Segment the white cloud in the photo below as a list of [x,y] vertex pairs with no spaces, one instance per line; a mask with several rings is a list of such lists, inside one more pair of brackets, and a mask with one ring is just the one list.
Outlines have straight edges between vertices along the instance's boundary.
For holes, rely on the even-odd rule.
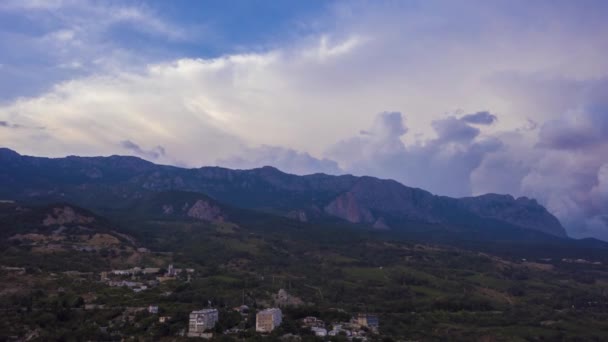
[[[30,17],[37,19],[52,27],[57,25],[67,27],[51,33],[55,37],[60,40],[71,40],[76,32],[92,34],[99,34],[118,23],[131,23],[144,34],[156,34],[171,39],[187,39],[189,36],[186,29],[164,20],[147,6],[133,2],[124,4],[113,1],[71,0],[6,0],[0,6],[0,11],[4,11],[19,14],[25,14]],[[52,16],[48,17],[50,12]]]
[[467,196],[472,192],[469,176],[480,164],[486,156],[502,148],[501,140],[481,136],[481,131],[469,125],[463,120],[452,116],[434,121],[432,125],[437,133],[437,137],[421,142],[406,144],[401,139],[407,132],[401,112],[385,112],[378,115],[370,130],[362,131],[360,135],[341,141],[328,149],[327,155],[339,162],[344,170],[360,175],[372,175],[385,178],[391,178],[410,186],[421,187],[432,192],[454,196]]
[[57,40],[57,41],[65,43],[71,41],[74,37],[76,33],[72,30],[67,29],[63,29],[61,30],[55,31],[48,34],[48,37],[51,39]]
[[0,10],[12,10],[12,11],[25,9],[32,10],[44,10],[57,9],[62,7],[68,3],[68,2],[73,3],[73,1],[57,0],[4,0],[0,5]]
[[61,82],[90,75],[139,70],[148,63],[162,59],[172,53],[163,48],[159,49],[159,45],[166,44],[191,43],[193,39],[203,40],[206,36],[203,26],[194,27],[177,25],[165,19],[151,7],[137,2],[79,0],[47,1],[10,1],[0,2],[0,19],[9,18],[16,23],[14,27],[8,26],[0,29],[0,58],[5,66],[0,76],[0,80],[11,80],[10,84],[0,81],[0,100],[24,96],[38,95]]
[[337,174],[343,173],[336,162],[328,159],[318,159],[305,152],[300,152],[290,149],[274,146],[268,146],[264,145],[256,148],[245,148],[237,155],[232,156],[228,158],[218,160],[218,165],[236,169],[248,169],[266,166],[274,166],[285,172],[295,174],[304,175],[316,173]]

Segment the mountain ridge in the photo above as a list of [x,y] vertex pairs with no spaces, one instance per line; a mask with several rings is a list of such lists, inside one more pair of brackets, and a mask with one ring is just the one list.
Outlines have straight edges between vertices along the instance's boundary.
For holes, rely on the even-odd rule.
[[329,217],[342,219],[355,224],[361,224],[380,229],[401,229],[410,222],[421,222],[435,224],[479,225],[502,224],[538,231],[560,237],[567,237],[566,232],[557,218],[534,200],[523,197],[515,198],[510,195],[487,194],[475,197],[454,198],[436,195],[422,189],[407,186],[393,180],[365,176],[314,174],[301,176],[285,173],[274,167],[268,166],[247,170],[236,170],[215,166],[189,169],[166,165],[158,165],[140,158],[131,156],[45,158],[25,156],[3,147],[0,151],[0,196],[18,200],[47,200],[65,199],[90,207],[118,205],[129,200],[140,198],[149,192],[170,191],[174,190],[199,192],[219,201],[239,207],[264,211],[306,221]]

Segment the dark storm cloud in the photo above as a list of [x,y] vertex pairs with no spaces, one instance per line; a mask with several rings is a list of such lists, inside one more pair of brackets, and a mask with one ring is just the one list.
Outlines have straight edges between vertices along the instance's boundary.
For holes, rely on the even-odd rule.
[[139,156],[149,159],[157,159],[166,155],[165,149],[161,146],[157,146],[152,149],[148,150],[143,149],[137,144],[129,140],[125,140],[120,142],[121,147],[126,149]]
[[17,124],[13,124],[6,121],[0,121],[0,127],[8,128],[12,128],[16,129],[18,128],[22,128],[23,126]]
[[474,113],[465,115],[460,119],[463,121],[470,124],[485,125],[490,125],[496,122],[498,117],[494,115],[487,111],[481,111]]
[[573,111],[556,120],[552,120],[545,123],[541,128],[539,138],[539,145],[543,147],[554,149],[578,149],[590,147],[608,141],[608,105],[594,105],[592,106],[587,106],[579,110]]
[[447,117],[449,118],[433,121],[432,126],[436,132],[440,140],[444,142],[455,141],[459,141],[464,142],[469,141],[473,139],[479,135],[480,130],[467,124],[467,122],[461,119],[458,119],[454,117]]
[[24,125],[12,123],[7,121],[0,121],[0,128],[17,129],[28,129],[43,130],[46,128],[41,126],[37,127],[24,126]]

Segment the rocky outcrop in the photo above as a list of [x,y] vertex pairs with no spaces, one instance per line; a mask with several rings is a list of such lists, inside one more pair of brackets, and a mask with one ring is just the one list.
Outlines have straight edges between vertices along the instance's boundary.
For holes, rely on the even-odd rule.
[[133,251],[136,242],[132,237],[118,232],[114,226],[107,220],[79,207],[63,203],[44,206],[29,206],[25,204],[8,204],[0,210],[0,227],[4,227],[0,240],[4,238],[18,245],[28,246],[28,250],[34,253],[47,253],[77,251],[85,251],[90,252],[104,250],[116,257],[122,253],[129,253]]
[[280,289],[276,295],[273,295],[273,299],[274,305],[281,307],[290,306],[299,306],[304,304],[304,301],[300,298],[290,294],[285,290],[284,289]]
[[[435,224],[448,224],[466,226],[472,224],[479,225],[496,226],[496,220],[509,226],[533,230],[560,237],[567,237],[565,230],[557,218],[551,214],[534,200],[523,197],[516,199],[511,196],[491,194],[475,197],[457,199],[441,196],[436,196],[424,190],[407,187],[392,180],[382,180],[370,177],[361,177],[357,183],[348,191],[338,196],[325,207],[325,213],[341,218],[353,223],[367,223],[376,229],[388,229],[393,223],[397,222],[421,222]],[[384,218],[389,216],[391,220]]]
[[374,222],[374,218],[369,209],[359,204],[355,195],[351,192],[347,192],[334,200],[325,207],[325,212],[330,215],[338,217],[353,223],[370,223]]
[[377,221],[373,224],[373,228],[379,230],[387,230],[391,228],[388,226],[383,218],[380,218],[376,220]]
[[86,224],[90,223],[94,221],[94,217],[85,216],[78,214],[72,207],[67,206],[60,208],[53,208],[52,213],[47,214],[46,218],[42,221],[44,226],[58,225],[71,224]]
[[196,219],[214,222],[224,222],[225,218],[221,210],[218,206],[213,205],[207,201],[203,200],[199,200],[187,211],[187,216]]

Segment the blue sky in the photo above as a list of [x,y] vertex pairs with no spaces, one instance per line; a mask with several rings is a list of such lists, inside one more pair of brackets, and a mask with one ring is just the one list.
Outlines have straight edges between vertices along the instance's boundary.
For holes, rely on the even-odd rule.
[[477,0],[449,1],[185,1],[7,0],[0,2],[0,144],[26,154],[46,156],[132,154],[157,162],[192,167],[213,164],[246,169],[269,164],[297,174],[317,172],[363,174],[392,179],[440,194],[462,196],[496,192],[536,198],[562,221],[572,236],[608,238],[608,21],[608,2],[592,0],[570,1]]
[[[61,54],[56,51],[43,51],[46,47],[38,40],[52,32],[81,30],[90,45],[109,45],[116,49],[123,49],[146,62],[159,61],[185,57],[210,58],[245,51],[262,51],[300,36],[312,34],[320,29],[315,23],[315,18],[322,16],[331,3],[323,1],[206,1],[202,2],[187,0],[142,2],[136,1],[9,1],[0,7],[0,20],[2,76],[14,80],[9,84],[2,82],[0,99],[4,100],[19,96],[34,94],[48,89],[54,82],[86,74],[87,70],[69,71],[57,66],[71,57],[78,58],[77,51]],[[119,11],[132,12],[109,23],[102,23],[120,15]]]

